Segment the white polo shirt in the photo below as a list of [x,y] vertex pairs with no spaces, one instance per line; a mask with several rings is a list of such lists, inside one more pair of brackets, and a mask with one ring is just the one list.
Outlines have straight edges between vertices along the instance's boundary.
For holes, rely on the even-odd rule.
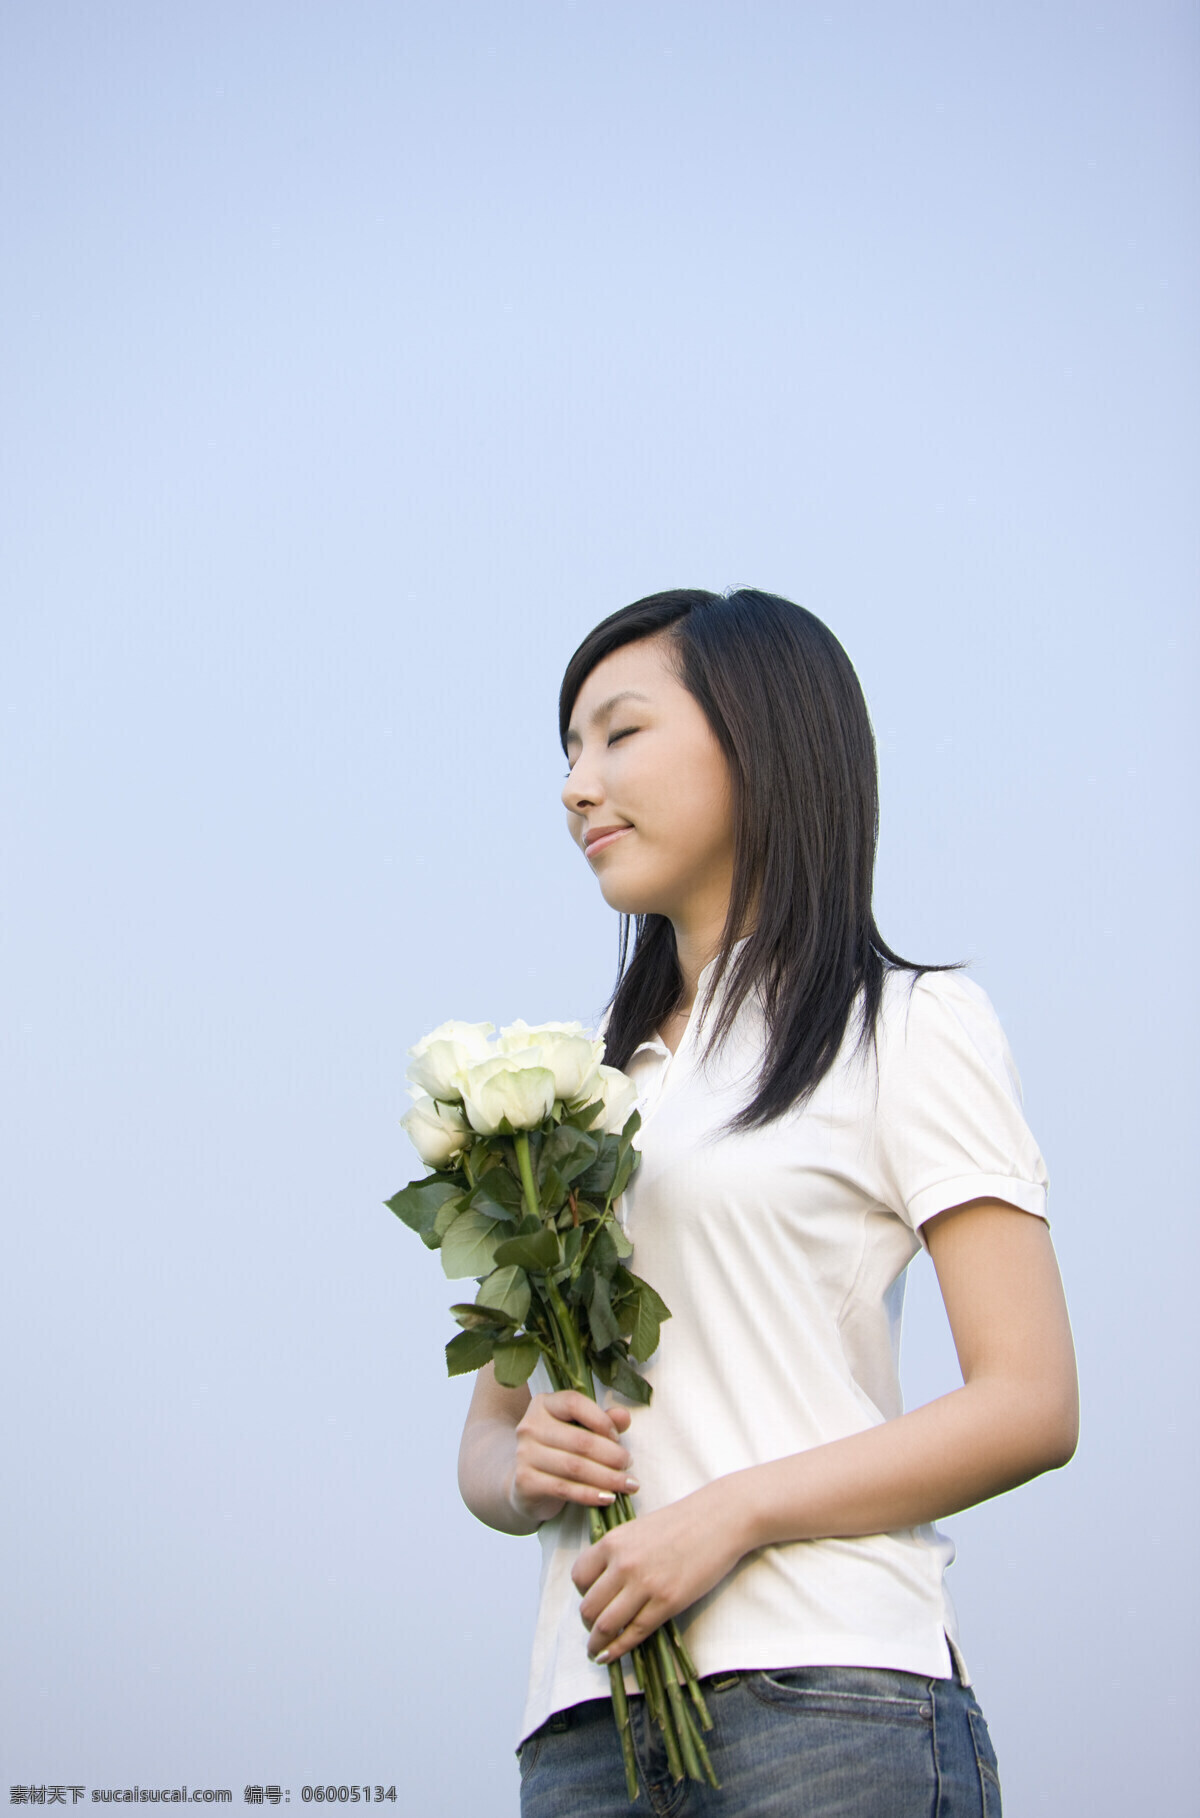
[[[761,1062],[764,1023],[757,996],[744,1003],[728,1041],[704,1072],[698,1012],[710,968],[704,969],[691,1018],[674,1056],[657,1037],[639,1046],[627,1068],[641,1091],[641,1163],[617,1210],[635,1247],[630,1266],[656,1288],[672,1311],[645,1371],[654,1399],[644,1408],[598,1386],[601,1403],[632,1406],[624,1441],[640,1484],[634,1509],[651,1512],[726,1474],[865,1430],[903,1412],[897,1364],[905,1268],[919,1249],[922,1221],[973,1198],[992,1197],[1044,1218],[1048,1174],[1022,1112],[1020,1083],[1005,1036],[986,993],[960,973],[888,974],[878,1028],[878,1060],[852,1056],[855,1022],[831,1068],[805,1106],[750,1134],[721,1135],[718,1127],[745,1102]],[[758,1548],[677,1619],[699,1673],[826,1664],[894,1668],[927,1676],[950,1677],[958,1626],[944,1580],[954,1544],[931,1524],[872,1536],[795,1541]],[[570,1502],[538,1531],[544,1555],[527,1697],[518,1743],[555,1711],[609,1693],[608,1670],[590,1661],[571,1567],[589,1542],[585,1509]],[[529,1389],[548,1393],[551,1385],[540,1362]],[[638,1690],[626,1655],[626,1689]]]

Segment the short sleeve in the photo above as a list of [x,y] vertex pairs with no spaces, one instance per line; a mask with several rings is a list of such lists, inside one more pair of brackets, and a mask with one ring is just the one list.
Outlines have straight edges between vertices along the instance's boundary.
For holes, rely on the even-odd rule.
[[957,973],[927,973],[912,981],[903,974],[889,975],[878,1029],[879,1087],[875,1121],[876,1153],[883,1201],[915,1230],[935,1214],[975,1198],[995,1198],[1047,1220],[1048,1177],[1045,1163],[1023,1113],[1020,1079],[1005,1035],[988,995],[973,981]]

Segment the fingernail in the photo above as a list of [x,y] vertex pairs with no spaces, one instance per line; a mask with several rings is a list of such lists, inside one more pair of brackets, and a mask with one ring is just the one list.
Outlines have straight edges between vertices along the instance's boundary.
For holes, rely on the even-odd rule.
[[612,1503],[615,1499],[615,1493],[602,1491],[597,1493],[599,1501],[606,1504]]
[[632,1492],[637,1492],[640,1488],[640,1482],[634,1476],[627,1476],[625,1480],[625,1490]]
[[598,1664],[607,1664],[609,1657],[609,1650],[606,1649],[594,1657]]

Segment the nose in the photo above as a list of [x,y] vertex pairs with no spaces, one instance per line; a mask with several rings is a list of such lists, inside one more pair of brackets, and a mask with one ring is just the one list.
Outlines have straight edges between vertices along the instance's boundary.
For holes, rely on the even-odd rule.
[[583,751],[578,754],[561,793],[561,799],[569,813],[579,815],[602,799],[602,786]]

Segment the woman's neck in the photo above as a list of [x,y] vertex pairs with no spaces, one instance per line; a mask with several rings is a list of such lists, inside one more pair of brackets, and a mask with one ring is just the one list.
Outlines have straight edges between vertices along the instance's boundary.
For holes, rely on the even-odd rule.
[[[685,1022],[695,1000],[701,972],[720,952],[728,904],[724,902],[717,913],[684,924],[673,920],[677,958],[682,979],[682,988],[676,1012]],[[741,935],[751,932],[751,927],[743,927]]]
[[684,930],[675,924],[676,952],[683,985],[676,1013],[686,1017],[694,1003],[701,972],[716,956],[720,949],[722,929]]
[[691,1015],[698,989],[700,975],[707,964],[716,957],[720,949],[722,929],[707,939],[694,941],[681,951],[679,929],[676,930],[677,954],[683,981],[680,998],[675,1008],[661,1023],[658,1033],[672,1053],[676,1052]]

